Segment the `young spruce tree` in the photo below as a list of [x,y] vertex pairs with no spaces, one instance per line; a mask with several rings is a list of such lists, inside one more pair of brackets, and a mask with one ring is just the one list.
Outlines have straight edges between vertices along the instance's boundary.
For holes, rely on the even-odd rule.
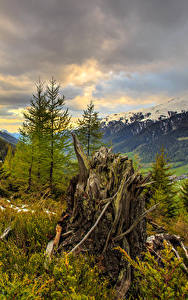
[[50,115],[48,126],[48,130],[49,136],[48,135],[49,147],[49,157],[50,161],[49,166],[49,184],[52,191],[54,184],[62,178],[62,174],[64,174],[66,169],[68,169],[70,161],[71,152],[70,147],[70,142],[68,128],[70,121],[70,117],[68,111],[68,109],[64,109],[65,104],[65,100],[64,96],[60,97],[60,86],[53,77],[47,87],[48,110]]
[[30,146],[30,164],[28,172],[29,172],[28,184],[30,189],[31,184],[31,180],[32,174],[37,177],[37,184],[44,184],[45,176],[44,172],[43,172],[46,161],[47,154],[46,150],[47,144],[47,126],[49,118],[49,113],[47,109],[48,107],[48,101],[46,97],[43,85],[39,78],[39,80],[36,85],[36,94],[34,94],[32,99],[30,103],[30,106],[24,114],[25,121],[22,128],[20,132],[22,136],[22,142],[26,143],[29,148]]
[[82,119],[78,119],[78,135],[79,139],[87,153],[88,156],[94,151],[100,147],[102,143],[101,140],[102,138],[101,123],[98,117],[98,113],[94,111],[94,105],[92,101],[91,101],[89,105],[87,105],[87,109],[83,111]]
[[175,201],[175,194],[173,186],[173,183],[170,177],[172,174],[171,170],[170,172],[170,167],[168,163],[164,152],[164,148],[161,148],[161,153],[156,155],[156,160],[153,164],[152,169],[152,179],[153,183],[151,187],[152,199],[153,199],[155,203],[160,202],[163,213],[168,217],[173,217],[178,214],[177,213],[177,205]]

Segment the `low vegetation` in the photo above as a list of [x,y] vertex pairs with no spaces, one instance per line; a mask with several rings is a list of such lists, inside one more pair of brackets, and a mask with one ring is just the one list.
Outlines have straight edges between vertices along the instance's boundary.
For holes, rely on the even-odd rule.
[[45,212],[43,205],[40,210],[38,205],[34,205],[26,212],[20,212],[16,213],[11,207],[4,210],[0,210],[0,236],[8,226],[12,227],[7,240],[0,240],[0,298],[3,299],[109,299],[113,294],[109,286],[108,281],[100,276],[100,269],[94,265],[92,257],[80,255],[78,257],[68,256],[65,252],[63,255],[54,257],[48,269],[45,268],[45,249],[50,238],[53,235],[57,221],[59,217],[59,210],[53,211],[53,214]]
[[[150,250],[146,251],[141,261],[138,257],[136,261],[132,260],[129,256],[123,249],[119,249],[125,259],[132,265],[135,270],[135,285],[134,289],[137,290],[138,299],[159,299],[163,300],[172,299],[185,299],[188,295],[188,284],[187,277],[183,270],[182,266],[183,260],[176,258],[172,250],[172,247],[165,243],[164,248],[161,252],[157,262],[155,257]],[[135,299],[133,295],[132,299]]]

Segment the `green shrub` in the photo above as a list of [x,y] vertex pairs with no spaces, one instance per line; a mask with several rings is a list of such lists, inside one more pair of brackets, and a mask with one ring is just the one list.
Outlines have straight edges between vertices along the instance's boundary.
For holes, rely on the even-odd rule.
[[120,250],[126,260],[134,267],[135,271],[135,280],[134,285],[138,287],[139,291],[139,299],[160,299],[164,300],[171,299],[171,300],[176,299],[187,299],[188,295],[188,284],[187,277],[182,267],[182,260],[175,257],[171,247],[165,243],[164,246],[164,250],[162,250],[160,254],[162,266],[160,265],[158,261],[149,251],[144,254],[144,259],[142,262],[138,257],[136,261],[132,260],[126,252],[121,248]]
[[94,263],[94,258],[81,255],[80,254],[77,258],[72,255],[67,255],[65,252],[64,255],[59,259],[57,265],[56,263],[53,270],[54,282],[54,290],[51,295],[56,299],[61,299],[57,296],[61,294],[63,297],[62,299],[113,299],[113,295],[111,291],[107,287],[108,281],[100,276],[100,272],[97,267]]
[[1,257],[0,274],[0,299],[77,299],[113,299],[113,294],[107,286],[109,282],[101,277],[100,273],[95,266],[92,266],[92,261],[88,257],[80,255],[79,257],[68,256],[66,253],[60,258],[53,261],[47,273],[44,267],[44,253],[33,254],[28,261],[27,256],[21,255],[21,253],[14,248],[11,252],[13,258],[11,261],[9,256],[9,267],[11,262],[12,269],[6,270],[7,259]]

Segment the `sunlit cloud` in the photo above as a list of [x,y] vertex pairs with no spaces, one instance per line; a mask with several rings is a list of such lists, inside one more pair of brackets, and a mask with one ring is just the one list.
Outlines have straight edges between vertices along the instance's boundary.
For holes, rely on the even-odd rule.
[[79,86],[84,86],[89,85],[95,83],[100,79],[104,79],[109,77],[109,74],[103,72],[100,67],[99,63],[95,60],[91,59],[80,65],[76,64],[72,64],[67,66],[63,70],[62,78],[60,74],[60,80],[61,80],[66,84],[73,84]]

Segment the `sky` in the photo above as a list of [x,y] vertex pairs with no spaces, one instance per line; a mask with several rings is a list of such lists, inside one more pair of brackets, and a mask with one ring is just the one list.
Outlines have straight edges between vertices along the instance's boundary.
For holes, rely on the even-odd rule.
[[80,116],[91,100],[94,102],[95,108],[102,116],[106,114],[122,112],[154,105],[177,97],[184,98],[188,96],[188,0],[34,0],[0,0],[0,127],[15,133],[23,122],[22,111],[29,106],[32,95],[35,91],[35,83],[39,77],[47,84],[52,76],[61,84],[61,93],[65,95],[66,104],[72,116]]

